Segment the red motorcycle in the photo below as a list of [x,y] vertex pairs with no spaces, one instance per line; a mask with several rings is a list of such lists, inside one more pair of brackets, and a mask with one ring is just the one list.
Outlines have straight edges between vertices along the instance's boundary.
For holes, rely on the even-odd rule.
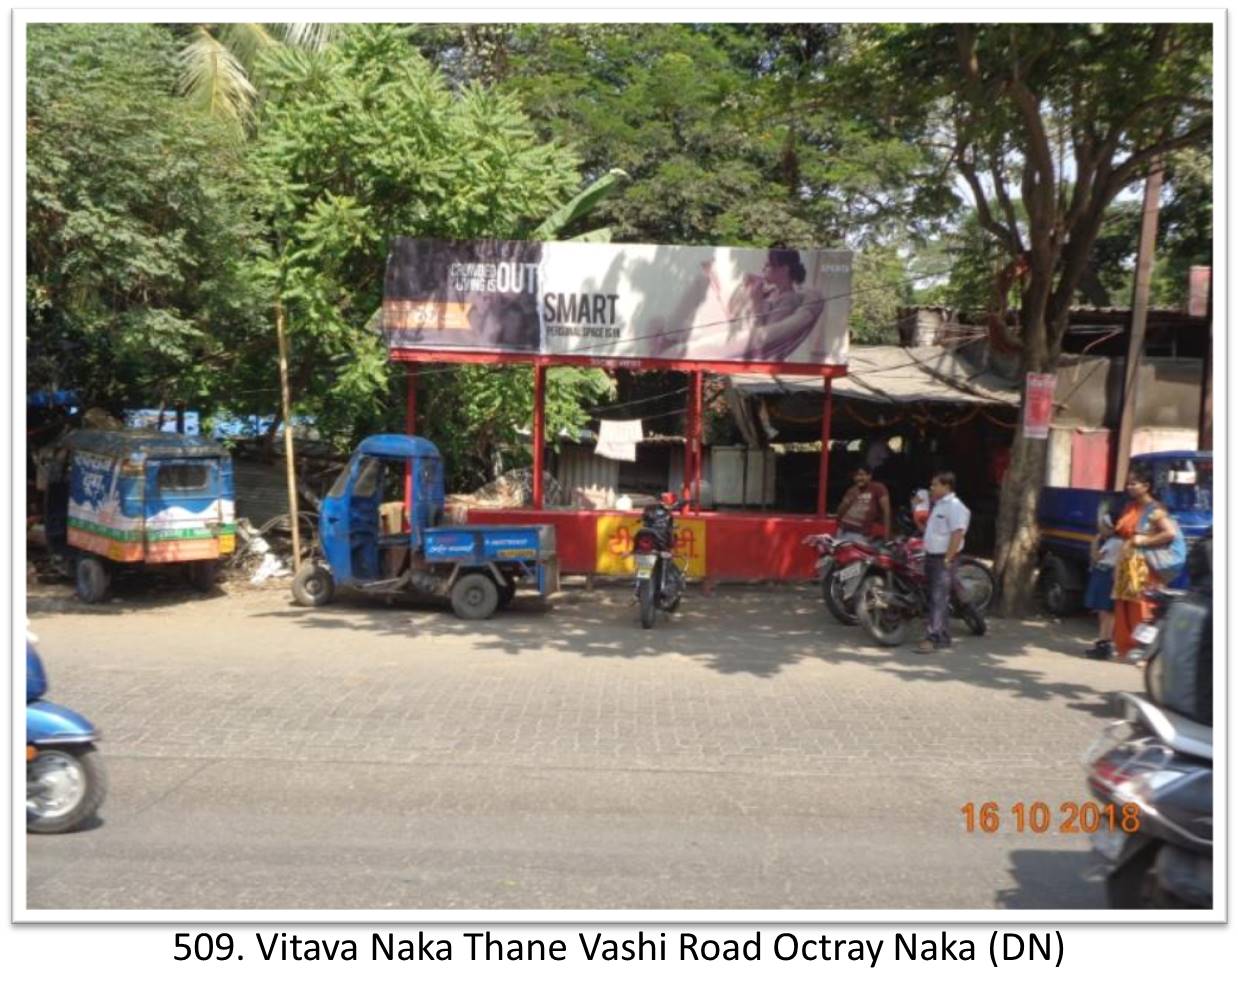
[[[923,541],[917,538],[884,545],[871,560],[859,585],[855,600],[855,610],[859,622],[878,644],[894,647],[905,642],[911,622],[928,614],[928,588]],[[953,617],[962,619],[974,634],[982,635],[988,630],[984,614],[994,589],[992,574],[986,566],[972,558],[960,557],[956,568],[950,608]]]
[[831,534],[815,534],[805,538],[803,544],[815,547],[819,555],[816,565],[817,579],[821,586],[823,601],[834,618],[846,625],[856,625],[858,621],[855,610],[855,598],[868,565],[878,552],[877,544],[850,537],[842,539]]

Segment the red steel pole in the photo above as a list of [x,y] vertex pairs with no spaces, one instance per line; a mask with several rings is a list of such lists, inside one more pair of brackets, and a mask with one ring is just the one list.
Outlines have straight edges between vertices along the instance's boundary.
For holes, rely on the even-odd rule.
[[703,374],[699,370],[693,372],[693,383],[692,387],[694,415],[693,422],[694,437],[693,442],[694,455],[693,460],[693,500],[696,511],[700,512],[700,499],[703,456]]
[[827,513],[827,499],[829,448],[832,414],[832,379],[828,375],[824,379],[824,394],[821,431],[822,449],[819,470],[818,517],[825,517]]
[[545,367],[539,361],[534,364],[534,414],[533,437],[533,508],[540,510],[543,506],[543,477],[545,414],[544,406],[545,398]]
[[[409,363],[406,372],[406,404],[405,433],[410,436],[416,435],[416,382],[417,374],[415,364]],[[411,522],[412,494],[412,460],[408,460],[406,468],[405,478],[404,513],[406,521]]]

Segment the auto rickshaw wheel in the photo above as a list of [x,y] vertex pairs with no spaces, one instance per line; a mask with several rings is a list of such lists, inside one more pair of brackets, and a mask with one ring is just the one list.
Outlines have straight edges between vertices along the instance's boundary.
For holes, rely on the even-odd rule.
[[215,586],[217,579],[218,562],[214,560],[192,561],[188,566],[188,578],[191,585],[197,590],[203,592],[210,592]]
[[459,618],[472,621],[483,620],[492,616],[499,605],[499,590],[492,578],[485,574],[471,573],[459,577],[452,587],[450,594],[452,609]]
[[517,590],[517,584],[514,578],[505,576],[503,585],[498,588],[499,597],[498,608],[505,608],[510,605],[515,597]]
[[334,581],[329,571],[323,565],[312,562],[304,563],[293,579],[292,594],[297,603],[306,607],[317,607],[328,603],[334,597]]
[[110,583],[109,571],[100,560],[92,556],[82,556],[78,558],[75,570],[75,584],[78,597],[84,602],[91,604],[101,602],[106,596]]

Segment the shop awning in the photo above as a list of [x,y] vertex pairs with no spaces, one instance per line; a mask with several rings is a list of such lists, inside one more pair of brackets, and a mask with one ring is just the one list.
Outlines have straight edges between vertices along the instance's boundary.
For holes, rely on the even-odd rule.
[[[1018,407],[1020,400],[1018,386],[989,371],[976,368],[961,357],[957,348],[937,346],[913,347],[882,346],[854,347],[850,350],[847,375],[832,380],[833,394],[857,400],[894,405],[919,402]],[[731,387],[742,396],[764,397],[799,394],[822,394],[823,379],[815,376],[736,374],[728,378]]]

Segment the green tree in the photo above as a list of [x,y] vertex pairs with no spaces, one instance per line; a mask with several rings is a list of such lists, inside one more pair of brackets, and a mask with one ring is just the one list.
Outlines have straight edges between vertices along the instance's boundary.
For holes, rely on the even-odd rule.
[[127,405],[207,405],[227,399],[256,373],[273,375],[273,363],[251,347],[262,325],[261,304],[267,294],[247,258],[261,235],[252,215],[253,195],[243,161],[227,131],[202,116],[187,117],[175,93],[176,46],[168,30],[150,25],[31,25],[28,36],[27,197],[27,356],[30,387],[76,387],[88,403],[118,410]]
[[[1207,24],[1009,24],[938,26],[871,26],[856,61],[856,76],[872,123],[882,135],[894,128],[917,131],[924,142],[934,144],[971,191],[980,224],[998,243],[1008,259],[1026,259],[1030,271],[1021,296],[1018,331],[1011,341],[1028,373],[1055,371],[1068,319],[1110,204],[1169,154],[1187,148],[1206,148],[1211,138],[1211,29]],[[1025,438],[1019,429],[1003,488],[997,533],[997,567],[1005,612],[1030,602],[1037,546],[1036,499],[1044,476],[1047,442]],[[1020,195],[1027,220],[1015,214],[1014,195]]]
[[[1210,157],[1203,150],[1187,149],[1168,157],[1160,210],[1150,300],[1153,307],[1185,308],[1190,267],[1212,264],[1212,185]],[[1082,289],[1084,299],[1090,304],[1126,306],[1131,300],[1142,205],[1141,198],[1134,197],[1112,204],[1098,235]]]
[[177,58],[177,88],[197,110],[241,133],[251,126],[260,93],[252,75],[258,58],[267,49],[285,44],[320,52],[338,35],[338,26],[318,23],[294,23],[276,24],[242,23],[171,25],[182,42]]
[[[560,143],[539,141],[514,96],[470,85],[456,92],[409,44],[409,30],[390,26],[353,26],[333,46],[318,53],[273,47],[259,61],[268,94],[260,112],[252,160],[265,192],[265,213],[272,236],[272,259],[265,273],[278,286],[292,342],[294,394],[328,436],[350,442],[355,436],[397,424],[402,389],[370,320],[380,305],[387,247],[394,235],[465,238],[526,236],[568,202],[580,184],[576,157]],[[428,372],[423,378],[427,432],[443,447],[457,477],[457,486],[499,462],[518,460],[520,445],[513,431],[531,404],[531,373],[526,367],[487,367]],[[611,388],[607,377],[597,370],[583,377],[555,376],[550,431],[579,419],[570,399],[602,396]]]

